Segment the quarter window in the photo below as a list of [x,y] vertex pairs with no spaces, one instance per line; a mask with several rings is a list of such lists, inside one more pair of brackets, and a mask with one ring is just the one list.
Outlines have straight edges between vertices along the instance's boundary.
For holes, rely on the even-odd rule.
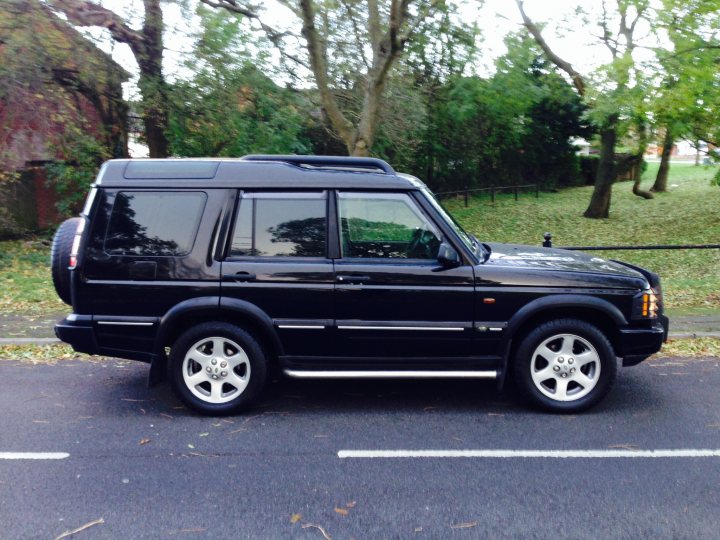
[[207,196],[204,192],[163,192],[125,191],[116,193],[104,242],[104,251],[111,255],[150,256],[185,256],[191,251],[206,202]]
[[292,194],[270,193],[244,193],[240,202],[229,256],[296,257],[325,257],[326,239],[326,193],[296,193]]
[[339,198],[339,216],[343,258],[391,258],[414,259],[436,259],[440,243],[440,236],[436,229],[406,194],[358,193],[340,193]]

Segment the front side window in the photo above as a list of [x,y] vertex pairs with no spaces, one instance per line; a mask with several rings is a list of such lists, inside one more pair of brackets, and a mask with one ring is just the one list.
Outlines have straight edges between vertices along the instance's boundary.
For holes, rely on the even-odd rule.
[[422,213],[411,198],[406,194],[382,193],[347,193],[339,193],[339,216],[342,253],[344,258],[421,259],[436,259],[441,240],[436,228]]
[[292,257],[325,257],[326,239],[326,202],[327,198],[325,193],[244,193],[240,202],[229,256]]
[[104,241],[104,251],[110,255],[149,256],[185,256],[191,251],[207,198],[205,192],[166,192],[122,191],[115,195],[109,222]]

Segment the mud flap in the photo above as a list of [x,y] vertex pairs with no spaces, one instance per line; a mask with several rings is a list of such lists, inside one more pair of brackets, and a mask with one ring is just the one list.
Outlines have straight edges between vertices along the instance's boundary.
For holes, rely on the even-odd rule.
[[163,352],[162,354],[154,355],[153,359],[151,362],[148,378],[148,387],[153,388],[165,380],[167,373],[167,366],[168,360],[167,355]]

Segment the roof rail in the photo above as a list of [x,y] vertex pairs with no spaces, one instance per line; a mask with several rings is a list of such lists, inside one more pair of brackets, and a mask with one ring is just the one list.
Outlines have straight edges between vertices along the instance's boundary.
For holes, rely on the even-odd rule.
[[377,158],[361,157],[327,156],[303,155],[264,155],[256,154],[254,155],[246,155],[240,159],[247,161],[273,161],[289,163],[300,167],[305,166],[323,168],[360,169],[371,171],[376,170],[382,171],[386,174],[396,175],[394,169],[385,161]]

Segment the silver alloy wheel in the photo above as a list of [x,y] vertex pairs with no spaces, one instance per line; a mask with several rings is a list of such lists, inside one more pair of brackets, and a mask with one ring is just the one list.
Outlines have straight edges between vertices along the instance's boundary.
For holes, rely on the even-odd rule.
[[188,389],[198,398],[208,403],[216,404],[225,403],[234,399],[241,395],[249,383],[251,371],[249,358],[243,349],[235,342],[225,337],[208,337],[197,342],[190,347],[183,360],[182,369],[183,379]]
[[530,365],[532,380],[538,390],[546,396],[554,400],[566,402],[577,400],[589,394],[595,387],[599,380],[601,369],[600,357],[593,345],[586,339],[574,334],[559,334],[546,339],[537,347],[533,353]]

